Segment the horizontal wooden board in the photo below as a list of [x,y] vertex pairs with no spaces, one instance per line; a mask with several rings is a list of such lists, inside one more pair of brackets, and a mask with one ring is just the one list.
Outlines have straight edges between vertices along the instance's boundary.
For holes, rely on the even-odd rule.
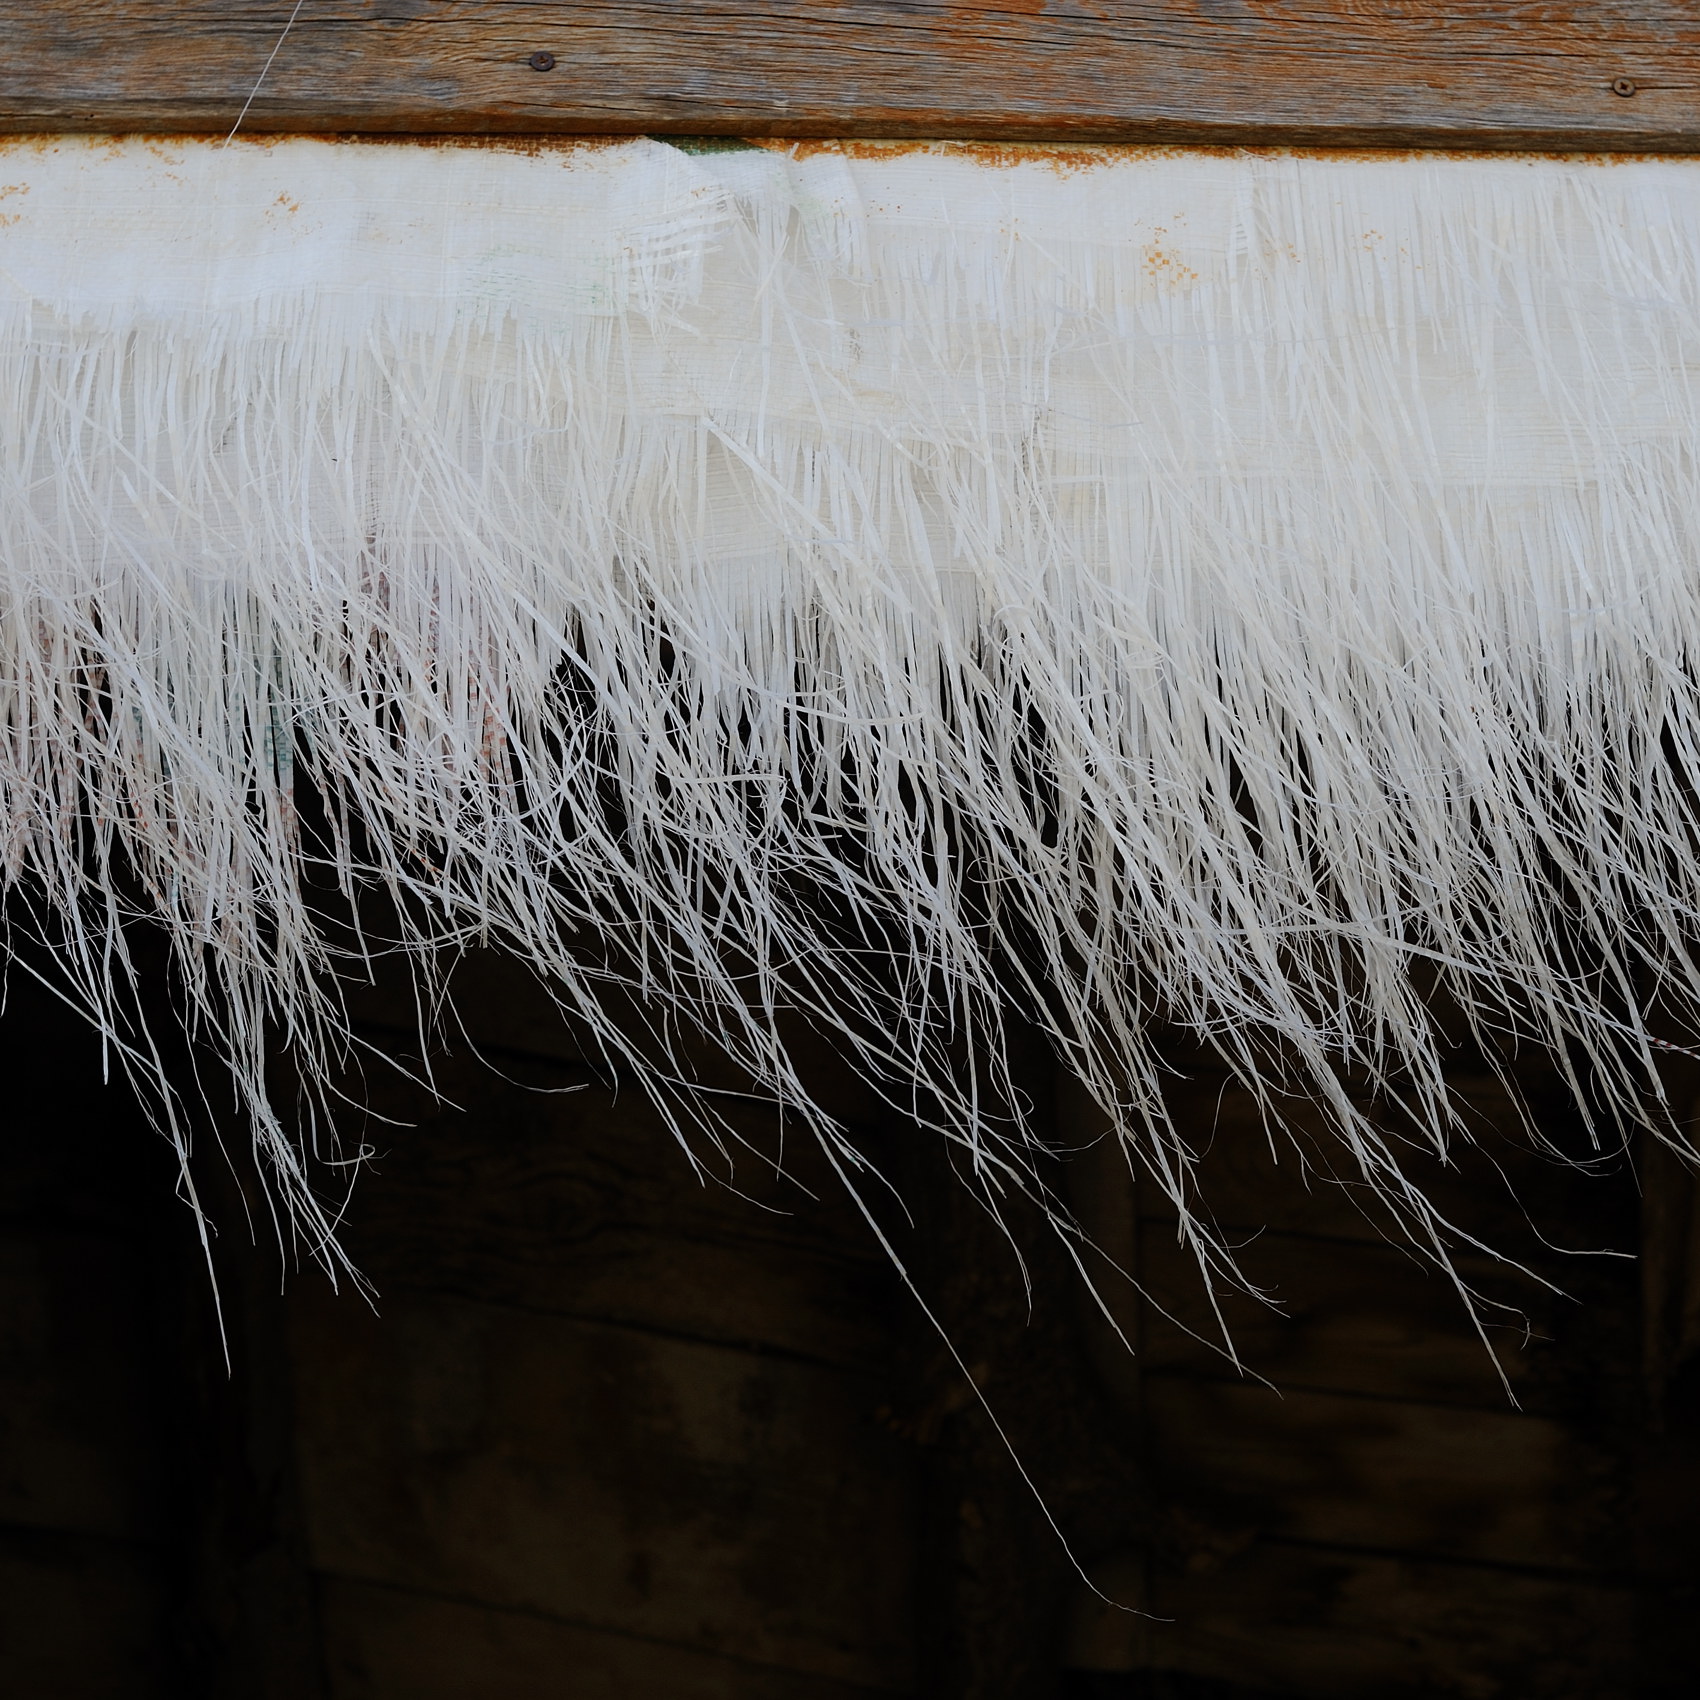
[[[417,1036],[423,1024],[440,1047],[455,1052],[531,1057],[582,1067],[585,1061],[579,1037],[555,1003],[546,985],[519,959],[493,950],[469,951],[445,972],[445,985],[431,994],[411,978],[406,961],[391,957],[376,962],[371,980],[347,979],[342,988],[350,1018],[383,1054],[417,1055]],[[389,925],[386,913],[373,918],[376,928]]]
[[1260,1386],[1151,1373],[1145,1376],[1145,1412],[1152,1468],[1175,1501],[1245,1540],[1269,1537],[1550,1571],[1611,1572],[1627,1557],[1614,1543],[1612,1514],[1622,1486],[1614,1458],[1550,1419],[1309,1391],[1278,1392]]
[[[1485,1258],[1466,1259],[1464,1276],[1522,1309],[1528,1329],[1516,1326],[1514,1312],[1482,1311],[1493,1353],[1474,1329],[1462,1300],[1444,1274],[1398,1246],[1312,1239],[1275,1232],[1257,1237],[1240,1251],[1239,1268],[1270,1302],[1227,1288],[1219,1294],[1222,1316],[1240,1363],[1284,1392],[1300,1388],[1477,1408],[1501,1415],[1511,1409],[1507,1388],[1525,1410],[1569,1415],[1545,1370],[1556,1340],[1575,1310],[1532,1282],[1515,1284]],[[1151,1233],[1141,1246],[1141,1282],[1151,1301],[1142,1318],[1138,1358],[1146,1372],[1172,1371],[1218,1379],[1233,1375],[1193,1257],[1169,1235]]]
[[74,1700],[97,1696],[123,1696],[127,1700],[162,1700],[182,1690],[174,1682],[168,1647],[181,1622],[182,1602],[172,1594],[172,1554],[135,1543],[0,1527],[0,1686],[15,1696],[54,1696]]
[[1183,1565],[1156,1565],[1145,1619],[1135,1668],[1156,1668],[1237,1684],[1236,1692],[1304,1695],[1310,1700],[1452,1696],[1492,1700],[1627,1700],[1633,1689],[1633,1602],[1627,1590],[1591,1582],[1257,1540],[1239,1548],[1194,1554]]
[[878,1421],[879,1391],[865,1380],[811,1365],[497,1307],[408,1294],[386,1303],[381,1319],[359,1303],[301,1298],[292,1314],[298,1444],[311,1564],[322,1572],[721,1655],[853,1687],[904,1690],[913,1680],[910,1531],[916,1503],[911,1451]]
[[410,1288],[853,1367],[879,1367],[890,1357],[889,1330],[904,1300],[888,1262],[816,1148],[802,1135],[782,1141],[776,1117],[761,1105],[728,1100],[725,1110],[743,1144],[720,1154],[699,1138],[705,1172],[698,1174],[663,1119],[637,1088],[614,1093],[573,1070],[504,1055],[482,1060],[464,1044],[432,1065],[441,1099],[378,1066],[348,1086],[354,1104],[341,1128],[346,1145],[372,1150],[371,1170],[355,1186],[342,1234],[349,1255],[386,1299]]
[[[1583,1169],[1536,1153],[1511,1095],[1489,1077],[1459,1074],[1447,1083],[1467,1131],[1454,1137],[1444,1163],[1419,1141],[1390,1134],[1402,1171],[1455,1231],[1447,1237],[1454,1251],[1468,1253],[1473,1238],[1499,1255],[1541,1263],[1555,1249],[1628,1252],[1635,1243],[1638,1201],[1628,1161],[1590,1147],[1568,1103],[1551,1093],[1530,1105],[1541,1137],[1587,1166]],[[1366,1185],[1319,1103],[1288,1099],[1279,1106],[1284,1127],[1269,1127],[1252,1095],[1204,1072],[1176,1086],[1170,1110],[1201,1157],[1196,1172],[1197,1196],[1203,1212],[1236,1241],[1269,1227],[1369,1243],[1405,1239],[1398,1223]],[[1153,1184],[1139,1186],[1139,1214],[1155,1233],[1174,1219],[1173,1207]],[[1599,1259],[1560,1258],[1541,1272],[1569,1289],[1578,1264]]]
[[89,1233],[13,1233],[0,1237],[0,1524],[135,1540],[162,1521],[164,1485],[156,1451],[167,1442],[149,1405],[149,1290],[134,1280],[133,1245]]
[[1315,0],[1000,0],[569,0],[308,0],[279,46],[292,0],[4,0],[0,5],[0,124],[11,129],[227,131],[253,93],[243,124],[253,130],[848,136],[1625,149],[1692,149],[1700,139],[1700,14],[1685,0]]
[[629,1700],[633,1696],[667,1696],[669,1700],[852,1700],[881,1692],[697,1650],[404,1590],[327,1577],[320,1593],[330,1700],[532,1700],[545,1695],[571,1695],[574,1700]]

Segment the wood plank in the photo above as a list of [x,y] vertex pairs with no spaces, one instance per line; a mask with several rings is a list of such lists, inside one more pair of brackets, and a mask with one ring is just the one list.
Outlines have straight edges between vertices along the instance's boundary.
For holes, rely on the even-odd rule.
[[[1692,149],[1700,140],[1700,15],[1683,0],[1020,0],[446,0],[307,0],[243,118],[250,130],[846,136],[1627,149]],[[0,6],[0,124],[15,130],[228,131],[278,43],[292,0],[5,0]]]
[[170,1554],[131,1543],[0,1527],[0,1687],[16,1697],[36,1696],[72,1700],[177,1700],[185,1692],[185,1676],[175,1656],[174,1639],[181,1631],[181,1601],[174,1592]]
[[[1533,1151],[1519,1111],[1505,1088],[1490,1076],[1457,1074],[1448,1081],[1469,1137],[1454,1135],[1445,1161],[1410,1138],[1395,1144],[1403,1173],[1460,1232],[1453,1244],[1467,1252],[1466,1234],[1486,1243],[1496,1253],[1545,1265],[1556,1247],[1632,1252],[1638,1235],[1638,1198],[1631,1165],[1622,1153],[1612,1157],[1591,1147],[1571,1104],[1554,1083],[1540,1076],[1530,1083],[1531,1113],[1542,1137],[1589,1167],[1584,1171]],[[1253,1095],[1224,1083],[1219,1073],[1202,1070],[1178,1084],[1171,1101],[1175,1120],[1202,1155],[1196,1178],[1202,1206],[1232,1239],[1243,1239],[1268,1227],[1366,1243],[1403,1239],[1397,1225],[1363,1181],[1319,1104],[1294,1099],[1279,1104],[1285,1128],[1269,1128]],[[1153,1184],[1139,1186],[1139,1213],[1153,1234],[1174,1220],[1173,1208]],[[1576,1265],[1601,1259],[1558,1258],[1554,1266],[1566,1286]]]
[[381,1320],[354,1299],[300,1300],[295,1315],[297,1431],[311,1562],[320,1571],[719,1654],[838,1683],[903,1691],[913,1683],[914,1454],[875,1419],[882,1392],[868,1380],[810,1365],[497,1307],[412,1295],[386,1303]]
[[[1627,1587],[1257,1540],[1249,1544],[1171,1549],[1103,1571],[1117,1598],[1155,1614],[1143,1619],[1081,1602],[1072,1642],[1094,1669],[1171,1671],[1236,1685],[1231,1692],[1305,1695],[1314,1700],[1450,1695],[1492,1700],[1626,1700],[1635,1688],[1635,1602]],[[1143,1572],[1150,1580],[1130,1591],[1125,1582]]]
[[[582,1067],[584,1063],[579,1037],[550,996],[546,987],[521,959],[493,950],[468,951],[447,973],[439,1004],[427,1009],[404,961],[393,957],[375,962],[371,981],[345,980],[342,990],[349,1017],[381,1051],[415,1051],[422,1016],[436,1028],[448,1051],[530,1056]],[[380,912],[371,921],[375,931],[389,926],[387,914]]]
[[[781,1146],[776,1118],[760,1104],[725,1103],[744,1143],[730,1167],[710,1150],[709,1172],[699,1177],[661,1117],[637,1089],[615,1093],[575,1072],[505,1060],[501,1074],[464,1048],[434,1065],[440,1100],[392,1073],[375,1068],[349,1090],[382,1120],[351,1113],[342,1131],[349,1148],[364,1140],[377,1154],[352,1194],[343,1241],[355,1263],[387,1299],[407,1287],[791,1355],[849,1367],[883,1366],[905,1300],[889,1264],[814,1147],[800,1136]],[[772,1160],[783,1149],[784,1173]]]
[[144,1539],[168,1518],[156,1452],[165,1444],[150,1386],[148,1288],[136,1280],[132,1244],[90,1233],[25,1235],[15,1232],[0,1236],[0,1523],[125,1539]]
[[[1442,1273],[1399,1246],[1319,1240],[1273,1232],[1247,1243],[1237,1258],[1243,1275],[1269,1298],[1267,1304],[1242,1291],[1220,1294],[1223,1318],[1241,1364],[1284,1391],[1302,1388],[1461,1406],[1504,1414],[1510,1407],[1506,1383],[1523,1410],[1573,1416],[1554,1359],[1579,1308],[1530,1282],[1514,1283],[1484,1258],[1465,1259],[1464,1277],[1523,1311],[1529,1331],[1504,1313],[1484,1313],[1492,1353],[1471,1325],[1464,1303]],[[1141,1247],[1141,1284],[1152,1301],[1142,1319],[1139,1357],[1146,1372],[1180,1372],[1220,1379],[1233,1375],[1192,1254],[1171,1236],[1148,1233]],[[1625,1400],[1634,1394],[1633,1365],[1626,1352],[1615,1368]]]
[[1146,1373],[1143,1394],[1153,1470],[1177,1503],[1248,1540],[1266,1536],[1439,1558],[1562,1571],[1613,1571],[1629,1562],[1614,1515],[1624,1487],[1617,1461],[1558,1423],[1539,1417],[1302,1391],[1279,1393],[1260,1386]]
[[633,1696],[666,1696],[668,1700],[852,1700],[879,1692],[784,1670],[755,1665],[710,1652],[594,1630],[541,1617],[370,1584],[328,1577],[322,1586],[331,1700],[537,1700],[541,1695],[571,1695],[573,1700],[629,1700]]
[[173,1396],[176,1291],[166,1277],[176,1228],[184,1251],[193,1246],[193,1225],[171,1198],[175,1176],[169,1150],[121,1084],[104,1085],[101,1048],[94,1033],[19,969],[9,976],[0,1036],[0,1074],[8,1083],[0,1178],[0,1524],[130,1541],[172,1540],[186,1509],[172,1467],[173,1430],[189,1413]]

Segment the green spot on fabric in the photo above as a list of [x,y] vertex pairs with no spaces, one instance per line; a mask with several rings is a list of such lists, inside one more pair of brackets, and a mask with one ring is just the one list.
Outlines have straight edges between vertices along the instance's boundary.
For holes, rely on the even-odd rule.
[[688,154],[698,155],[737,151],[751,151],[757,148],[757,144],[743,138],[711,136],[658,136],[649,138],[673,147]]

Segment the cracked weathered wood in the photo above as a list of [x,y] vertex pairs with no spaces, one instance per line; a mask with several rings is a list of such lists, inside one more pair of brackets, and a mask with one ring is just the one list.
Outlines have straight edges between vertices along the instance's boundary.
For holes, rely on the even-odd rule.
[[[244,130],[910,137],[1687,150],[1700,142],[1700,11],[1688,0],[1308,0],[1006,0],[1002,6],[905,0],[571,0],[306,0],[243,120]],[[0,0],[0,129],[222,132],[234,123],[289,18],[290,0],[33,0]],[[532,69],[533,55],[552,56],[551,69]]]

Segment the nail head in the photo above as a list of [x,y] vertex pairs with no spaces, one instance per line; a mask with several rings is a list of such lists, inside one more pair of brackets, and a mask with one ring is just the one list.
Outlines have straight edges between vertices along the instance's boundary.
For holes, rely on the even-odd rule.
[[531,54],[527,62],[534,71],[545,72],[552,70],[555,66],[556,60],[554,55],[544,50]]
[[1635,95],[1637,91],[1637,85],[1631,78],[1621,77],[1611,81],[1611,90],[1615,95],[1626,98]]

